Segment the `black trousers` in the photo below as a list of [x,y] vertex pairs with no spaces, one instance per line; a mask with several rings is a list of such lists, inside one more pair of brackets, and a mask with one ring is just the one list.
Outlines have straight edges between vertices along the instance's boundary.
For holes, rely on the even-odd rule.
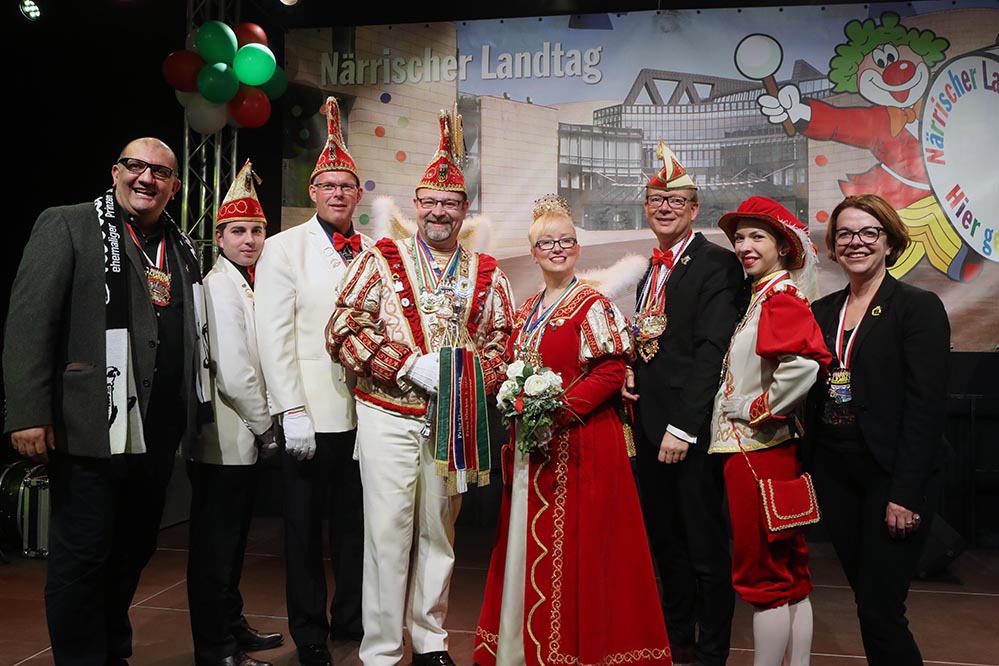
[[240,652],[234,632],[246,623],[239,586],[253,509],[254,492],[257,475],[257,465],[219,465],[188,461],[187,468],[192,490],[189,529],[189,554],[187,572],[187,587],[196,665],[217,663]]
[[[341,433],[316,433],[317,449],[313,459],[300,461],[283,453],[286,590],[290,633],[297,646],[324,643],[329,638],[359,640],[362,635],[361,602],[363,551],[363,510],[359,464],[352,457],[356,430]],[[323,521],[328,521],[329,552],[335,586],[327,617],[327,588],[324,564]]]
[[51,514],[45,597],[47,623],[56,664],[105,666],[107,659],[126,658],[132,654],[132,628],[127,614],[142,572],[155,550],[168,485],[180,436],[176,421],[183,422],[182,418],[145,426],[147,453],[94,458],[50,452],[49,470]]
[[927,505],[919,508],[922,519],[921,527],[905,539],[891,539],[884,521],[891,478],[866,450],[851,452],[836,451],[820,443],[816,445],[812,473],[824,525],[854,593],[865,652],[870,665],[910,666],[923,664],[922,656],[908,627],[905,602],[929,533],[935,506],[937,479],[932,483]]
[[724,482],[720,456],[710,456],[704,451],[691,449],[682,463],[665,465],[657,460],[660,442],[650,442],[642,433],[636,443],[637,474],[641,501],[651,548],[662,585],[662,606],[670,642],[673,647],[694,647],[698,659],[706,666],[722,666],[728,658],[735,601],[735,595],[731,580],[731,563],[728,527],[724,511]]

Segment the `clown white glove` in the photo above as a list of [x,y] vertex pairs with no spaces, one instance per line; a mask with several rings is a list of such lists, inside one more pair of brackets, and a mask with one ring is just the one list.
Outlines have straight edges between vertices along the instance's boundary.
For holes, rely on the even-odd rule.
[[740,420],[748,423],[751,420],[750,415],[750,408],[754,399],[751,397],[737,396],[728,399],[724,399],[719,402],[719,407],[722,412],[730,421],[735,420]]
[[756,99],[761,111],[771,124],[779,124],[788,119],[793,123],[803,120],[810,121],[811,115],[811,107],[806,103],[801,102],[799,89],[792,84],[779,89],[777,97],[767,94],[761,95]]
[[285,447],[288,454],[298,460],[305,460],[312,459],[315,454],[316,448],[315,430],[311,419],[303,407],[284,412],[283,425],[285,440]]
[[439,355],[436,351],[422,356],[417,359],[406,375],[407,380],[413,384],[421,388],[429,394],[434,395],[438,392],[439,372]]

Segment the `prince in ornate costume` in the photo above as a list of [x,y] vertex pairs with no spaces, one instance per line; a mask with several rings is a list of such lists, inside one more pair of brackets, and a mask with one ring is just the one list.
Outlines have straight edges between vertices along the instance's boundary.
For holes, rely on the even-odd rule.
[[410,633],[414,666],[452,665],[444,626],[454,561],[453,528],[462,494],[469,484],[485,485],[489,479],[489,450],[486,402],[504,378],[503,352],[508,341],[513,313],[511,287],[492,256],[466,251],[457,241],[469,204],[460,164],[462,156],[461,120],[454,108],[440,113],[441,143],[414,194],[418,233],[402,240],[383,239],[357,257],[342,282],[337,304],[326,330],[327,351],[357,375],[358,452],[363,486],[365,546],[362,603],[364,635],[358,655],[366,666],[396,666],[403,658],[403,627]]

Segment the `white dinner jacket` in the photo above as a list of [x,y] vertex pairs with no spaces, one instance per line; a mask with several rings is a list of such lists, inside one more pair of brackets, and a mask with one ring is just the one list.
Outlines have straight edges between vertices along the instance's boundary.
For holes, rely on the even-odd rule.
[[215,422],[203,426],[199,440],[192,446],[190,457],[197,462],[227,465],[253,465],[257,458],[255,435],[263,434],[272,424],[265,386],[258,357],[254,313],[254,293],[236,266],[220,256],[204,279],[207,308],[211,358],[212,398]]
[[[325,347],[325,328],[334,310],[339,283],[347,267],[314,214],[306,223],[280,232],[267,240],[256,267],[255,288],[257,336],[260,360],[271,401],[273,415],[304,405],[317,432],[343,432],[356,428],[356,415],[353,392],[355,377],[330,358]],[[362,251],[374,243],[369,237],[362,235]]]

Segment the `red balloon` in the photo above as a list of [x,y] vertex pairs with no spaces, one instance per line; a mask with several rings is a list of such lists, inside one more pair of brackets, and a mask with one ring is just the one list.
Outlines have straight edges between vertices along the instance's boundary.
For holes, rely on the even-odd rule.
[[265,31],[259,25],[249,22],[244,22],[235,26],[233,30],[237,38],[237,42],[238,48],[250,43],[258,43],[267,46],[268,42]]
[[171,52],[164,60],[162,69],[164,77],[171,86],[180,92],[197,92],[197,77],[205,62],[202,56],[195,52],[187,50]]
[[268,120],[271,110],[270,100],[264,92],[257,87],[253,86],[240,85],[239,91],[227,104],[230,115],[240,126],[247,128],[256,128],[261,126]]

